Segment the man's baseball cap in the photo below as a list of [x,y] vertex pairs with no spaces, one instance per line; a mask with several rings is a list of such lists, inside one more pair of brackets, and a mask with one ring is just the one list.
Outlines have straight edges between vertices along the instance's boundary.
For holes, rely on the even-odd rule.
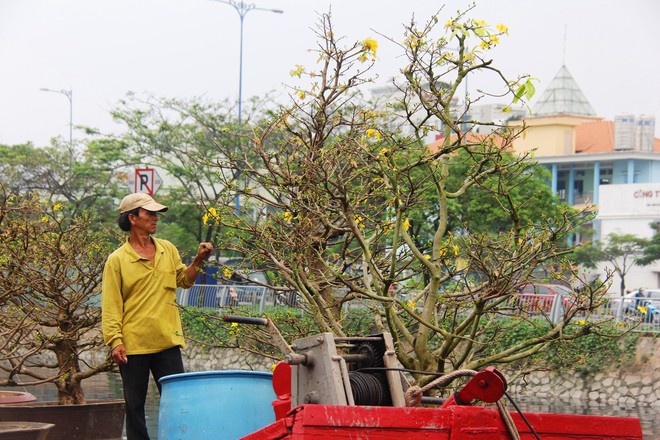
[[152,197],[145,193],[133,193],[123,198],[120,204],[119,209],[121,214],[138,208],[142,208],[148,211],[155,212],[163,212],[168,210],[167,206],[155,202]]

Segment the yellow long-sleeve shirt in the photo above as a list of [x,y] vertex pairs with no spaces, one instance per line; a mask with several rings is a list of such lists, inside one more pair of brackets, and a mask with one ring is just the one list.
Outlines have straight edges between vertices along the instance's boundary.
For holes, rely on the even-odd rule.
[[154,263],[138,255],[128,241],[109,256],[104,269],[102,281],[102,329],[105,343],[112,348],[124,344],[127,355],[156,353],[175,346],[185,347],[179,311],[175,304],[177,287],[190,288],[193,283],[189,281],[186,272],[187,266],[183,264],[177,249],[170,241],[151,237],[156,247]]

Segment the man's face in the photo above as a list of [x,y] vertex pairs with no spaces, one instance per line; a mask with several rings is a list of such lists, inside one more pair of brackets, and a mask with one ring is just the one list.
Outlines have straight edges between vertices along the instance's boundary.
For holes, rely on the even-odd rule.
[[158,219],[158,213],[145,210],[145,209],[140,208],[137,216],[132,214],[130,216],[132,228],[134,228],[145,232],[149,234],[154,234],[156,231]]

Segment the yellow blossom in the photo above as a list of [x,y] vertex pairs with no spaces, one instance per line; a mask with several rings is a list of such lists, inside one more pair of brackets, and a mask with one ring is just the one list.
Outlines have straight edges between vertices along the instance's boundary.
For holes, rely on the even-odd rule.
[[235,322],[233,323],[231,323],[231,327],[234,329],[238,328],[239,324]]
[[580,320],[576,322],[576,324],[582,326],[586,325],[587,321],[585,320]]
[[414,309],[416,305],[416,302],[411,300],[408,300],[407,303],[407,307],[410,309]]
[[359,55],[358,59],[361,63],[367,61],[367,55],[370,54],[372,55],[372,60],[375,60],[376,55],[378,46],[378,44],[375,40],[371,38],[367,38],[362,42],[362,46],[363,52]]
[[458,245],[454,245],[453,247],[454,255],[457,256],[459,252],[459,247]]
[[299,91],[298,94],[298,96],[301,100],[306,98],[306,93],[303,91]]
[[58,211],[62,209],[63,208],[63,204],[58,202],[53,205],[53,209],[54,211]]
[[355,216],[354,220],[356,224],[359,229],[364,229],[364,227],[363,218],[360,216]]
[[410,227],[410,221],[409,219],[405,219],[402,225],[403,229],[407,232]]
[[425,254],[423,256],[426,260],[430,260],[431,257],[429,256],[431,255]]
[[43,223],[47,223],[49,220],[47,216],[43,216],[41,219],[41,220]]
[[213,207],[209,207],[206,212],[202,217],[203,224],[206,225],[208,224],[210,220],[214,220],[217,221],[219,220],[219,216],[217,210]]
[[288,212],[284,212],[283,217],[285,221],[290,222],[294,217],[292,213],[287,211]]
[[501,23],[500,23],[496,25],[496,29],[501,33],[506,34],[508,34],[508,27],[505,25]]
[[384,156],[390,151],[386,148],[383,148],[379,151],[378,156],[379,158]]
[[480,27],[486,27],[487,25],[487,23],[483,20],[474,20],[474,25]]
[[375,56],[377,52],[378,46],[378,45],[377,41],[371,38],[367,38],[362,42],[364,50],[370,52]]
[[371,128],[366,130],[366,137],[370,139],[374,138],[378,140],[382,139],[381,138],[381,135],[379,131],[376,129]]
[[223,270],[223,274],[225,278],[231,278],[233,272],[230,268],[226,267],[224,267]]
[[452,22],[454,21],[450,19],[445,23],[444,27],[446,28],[450,28],[453,27],[454,22]]

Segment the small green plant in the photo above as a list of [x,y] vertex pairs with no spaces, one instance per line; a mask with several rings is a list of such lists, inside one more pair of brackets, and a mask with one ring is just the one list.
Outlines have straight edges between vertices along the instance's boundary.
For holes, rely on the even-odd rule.
[[[578,338],[565,338],[548,341],[546,348],[527,359],[510,363],[510,368],[522,370],[547,369],[557,372],[568,371],[575,371],[583,377],[590,377],[610,365],[620,365],[635,357],[636,344],[639,336],[634,333],[621,334],[621,330],[614,323],[611,328],[601,327],[598,333],[589,333]],[[505,321],[498,327],[502,333],[496,338],[492,338],[492,344],[487,344],[486,352],[494,352],[501,351],[507,346],[538,337],[544,333],[548,324],[542,320],[535,320],[524,321],[517,323],[514,319]],[[582,330],[584,322],[579,322],[565,327],[565,335],[569,336]]]

